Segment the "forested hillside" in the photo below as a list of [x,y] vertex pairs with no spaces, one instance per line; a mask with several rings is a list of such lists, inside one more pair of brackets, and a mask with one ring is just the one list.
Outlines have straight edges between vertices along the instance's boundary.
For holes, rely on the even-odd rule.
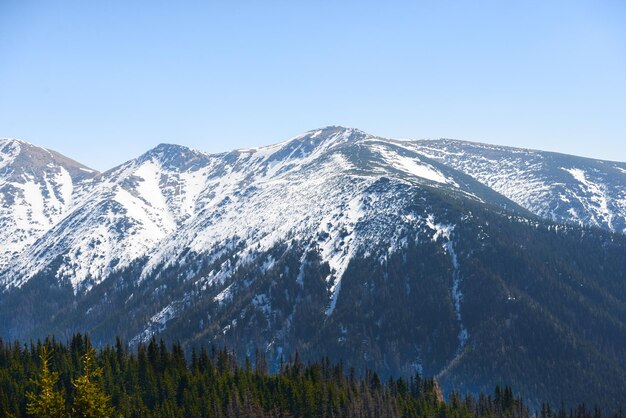
[[[153,338],[179,343],[186,356],[197,346],[231,347],[240,364],[260,349],[272,373],[280,370],[281,361],[298,353],[303,362],[328,358],[359,370],[372,369],[383,377],[436,376],[446,397],[455,390],[476,395],[509,384],[533,407],[545,400],[568,407],[583,402],[616,410],[626,396],[626,236],[620,231],[618,206],[600,222],[572,222],[538,211],[529,201],[566,213],[575,209],[582,219],[596,219],[626,195],[625,178],[619,164],[509,149],[480,148],[471,166],[450,166],[463,152],[445,141],[439,154],[411,142],[390,140],[349,128],[327,127],[269,146],[211,155],[165,143],[114,169],[98,174],[38,148],[13,140],[0,176],[6,183],[3,217],[7,243],[14,239],[11,225],[30,234],[32,245],[7,252],[6,265],[0,262],[0,337],[10,341],[42,339],[51,334],[66,339],[78,332],[88,332],[97,348],[114,343],[117,335],[135,349]],[[28,229],[24,214],[36,214],[35,200],[57,214],[49,228]],[[504,195],[491,188],[509,184],[524,192],[557,182],[562,184],[553,194]],[[526,167],[524,154],[541,161]],[[503,177],[513,165],[519,175]],[[33,173],[33,182],[19,173]],[[574,206],[562,206],[563,196]]]
[[107,346],[97,351],[91,345],[89,338],[77,334],[66,345],[53,339],[24,345],[0,341],[0,417],[56,417],[75,416],[94,417],[113,416],[136,417],[317,417],[346,416],[369,417],[458,417],[525,418],[537,413],[541,418],[599,418],[603,416],[621,418],[621,411],[612,414],[583,404],[568,410],[544,404],[539,411],[531,410],[508,386],[495,388],[494,394],[462,397],[456,390],[444,401],[437,380],[416,375],[407,380],[390,378],[384,382],[374,371],[345,370],[342,364],[333,364],[326,358],[314,363],[303,364],[298,356],[284,361],[278,373],[270,374],[262,354],[239,365],[236,359],[227,349],[202,348],[187,359],[180,345],[176,343],[170,348],[154,339],[130,353],[119,338],[114,346]]

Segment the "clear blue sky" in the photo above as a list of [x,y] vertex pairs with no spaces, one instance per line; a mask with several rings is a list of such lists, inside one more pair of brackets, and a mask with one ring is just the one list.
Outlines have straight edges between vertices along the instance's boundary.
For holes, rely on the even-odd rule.
[[409,1],[405,2],[203,1],[47,1],[0,0],[0,137],[15,137],[57,150],[101,171],[134,157],[160,142],[178,143],[211,152],[274,143],[310,129],[333,124],[356,127],[381,136],[409,138],[453,138],[544,149],[626,162],[626,3],[622,1]]

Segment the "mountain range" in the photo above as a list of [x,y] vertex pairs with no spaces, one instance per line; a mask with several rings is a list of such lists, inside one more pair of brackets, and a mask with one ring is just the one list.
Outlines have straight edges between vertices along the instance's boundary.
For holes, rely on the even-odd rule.
[[0,319],[0,335],[6,339],[26,339],[88,331],[96,343],[105,344],[120,336],[135,345],[155,337],[180,341],[187,349],[202,344],[228,345],[241,357],[262,353],[274,367],[297,352],[311,360],[326,356],[360,370],[371,368],[385,375],[436,375],[445,390],[477,391],[508,383],[533,403],[548,393],[552,402],[595,402],[615,408],[626,398],[626,164],[553,153],[450,140],[405,141],[380,138],[355,129],[332,126],[306,133],[275,145],[210,154],[167,143],[102,174],[55,152],[16,140],[0,140]]

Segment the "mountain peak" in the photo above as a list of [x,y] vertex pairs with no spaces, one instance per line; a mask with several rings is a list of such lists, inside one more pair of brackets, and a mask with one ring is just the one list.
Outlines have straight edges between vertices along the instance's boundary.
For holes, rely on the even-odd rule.
[[3,168],[13,163],[19,155],[21,151],[21,146],[22,142],[18,140],[14,139],[6,139],[2,138],[4,139],[0,139],[0,168]]
[[0,154],[6,154],[12,150],[18,154],[25,151],[38,152],[38,153],[51,154],[52,151],[40,146],[31,143],[26,141],[14,138],[0,138]]
[[154,146],[153,150],[169,150],[173,149],[184,150],[190,150],[192,149],[186,146],[172,143],[160,143],[155,147]]
[[356,142],[356,141],[372,136],[365,132],[354,128],[339,126],[327,126],[325,127],[309,131],[308,131],[288,141],[284,144],[292,147],[296,144],[300,146],[304,146],[308,148],[313,147],[318,147],[329,148],[339,144]]
[[50,151],[42,147],[34,145],[28,142],[22,140],[11,138],[2,138],[0,141],[0,154],[6,159],[7,155],[8,156],[16,157],[25,152],[29,150],[29,154],[36,153],[50,154]]
[[352,143],[371,136],[364,132],[353,128],[348,128],[340,126],[328,126],[326,127],[309,131],[283,143],[277,144],[268,148],[275,148],[278,150],[272,154],[270,160],[282,160],[292,158],[308,158],[316,154],[325,152],[347,143]]
[[144,155],[150,154],[153,155],[163,153],[179,153],[194,152],[198,152],[186,146],[170,143],[159,143],[158,145],[151,149],[147,151]]
[[50,164],[64,167],[71,175],[77,179],[96,175],[98,172],[89,168],[82,164],[55,151],[29,143],[25,141],[11,138],[0,139],[0,169],[5,168],[10,168],[12,172],[18,175],[26,169],[29,173],[50,171]]
[[331,125],[306,132],[298,137],[296,138],[319,138],[320,141],[327,139],[331,137],[341,137],[348,141],[353,140],[357,140],[370,135],[365,132],[355,128],[341,126],[335,125]]
[[25,142],[18,139],[12,138],[0,138],[0,149],[8,145],[20,145],[18,144],[23,143]]
[[166,143],[160,143],[155,147],[147,151],[135,160],[140,163],[151,160],[156,160],[163,166],[167,167],[168,166],[177,167],[181,169],[185,169],[191,165],[208,158],[207,154],[197,150],[181,145]]
[[327,126],[321,128],[308,131],[285,141],[271,145],[244,149],[239,149],[234,152],[239,153],[251,153],[260,155],[267,159],[268,162],[292,159],[306,159],[316,154],[324,152],[347,143],[351,143],[372,136],[358,129],[339,126]]

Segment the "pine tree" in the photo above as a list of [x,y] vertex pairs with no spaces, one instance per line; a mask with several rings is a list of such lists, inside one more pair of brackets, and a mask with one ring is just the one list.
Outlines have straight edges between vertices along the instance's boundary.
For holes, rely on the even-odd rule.
[[113,409],[110,405],[110,397],[104,393],[98,385],[97,380],[102,374],[102,369],[98,367],[95,362],[95,350],[89,347],[82,358],[84,368],[83,375],[72,381],[75,391],[72,413],[72,417],[89,418],[97,418],[110,417],[113,413]]
[[44,345],[41,350],[40,358],[42,362],[42,369],[38,380],[34,382],[39,389],[38,393],[30,392],[26,393],[27,401],[27,413],[32,416],[40,418],[56,418],[67,417],[66,407],[63,394],[55,388],[57,382],[59,377],[58,373],[50,371],[49,366],[50,354],[48,350],[48,346]]

